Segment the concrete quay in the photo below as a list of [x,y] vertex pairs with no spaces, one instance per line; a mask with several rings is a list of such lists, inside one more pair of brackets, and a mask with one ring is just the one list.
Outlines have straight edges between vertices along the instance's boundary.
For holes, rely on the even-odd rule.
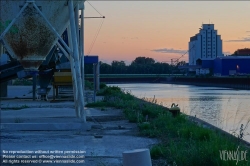
[[[84,161],[84,163],[69,164],[63,163],[24,163],[26,164],[19,163],[13,164],[9,161],[15,161],[8,159],[7,163],[1,163],[4,165],[25,165],[29,166],[34,165],[48,166],[57,165],[73,165],[96,166],[102,165],[111,166],[122,166],[122,153],[128,150],[149,148],[158,142],[156,139],[145,138],[138,135],[138,129],[135,123],[130,123],[125,119],[122,111],[110,108],[99,109],[89,108],[85,108],[87,119],[87,123],[84,123],[75,116],[74,102],[62,100],[57,102],[43,101],[39,100],[33,101],[30,97],[32,93],[29,94],[31,87],[8,86],[8,97],[1,100],[1,161],[5,160],[3,156],[8,154],[12,151],[20,151],[30,152],[38,158],[38,155],[42,155],[42,153],[36,154],[32,153],[37,151],[50,153],[52,151],[56,152],[77,151],[85,152],[77,161]],[[55,161],[60,159],[41,158],[41,162]],[[61,154],[55,153],[58,155],[65,156],[65,154]],[[48,100],[52,99],[50,94]]]

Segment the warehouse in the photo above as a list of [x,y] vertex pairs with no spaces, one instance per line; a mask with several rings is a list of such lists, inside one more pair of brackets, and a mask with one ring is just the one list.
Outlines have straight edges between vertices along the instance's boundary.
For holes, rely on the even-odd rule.
[[237,75],[249,75],[250,73],[250,56],[226,56],[224,57],[217,58],[214,60],[213,67],[213,71],[214,75],[220,76]]
[[223,57],[219,57],[213,60],[202,60],[202,64],[200,69],[198,70],[200,71],[196,71],[196,75],[198,72],[198,75],[202,74],[201,70],[208,70],[212,74],[216,76],[221,76],[240,75],[250,75],[250,56],[225,56]]

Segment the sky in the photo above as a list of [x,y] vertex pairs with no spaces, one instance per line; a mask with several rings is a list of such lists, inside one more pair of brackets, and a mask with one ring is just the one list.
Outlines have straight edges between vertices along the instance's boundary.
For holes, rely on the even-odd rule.
[[[188,49],[188,43],[191,37],[198,33],[202,23],[206,24],[210,23],[215,25],[215,28],[221,36],[223,43],[223,51],[226,55],[231,54],[236,50],[240,48],[250,48],[250,1],[89,1],[85,3],[85,17],[97,17],[101,15],[105,16],[104,20],[100,18],[96,19],[84,19],[84,49],[85,55],[98,55],[100,60],[106,63],[110,63],[114,60],[121,61],[125,61],[128,65],[137,57],[141,56],[153,58],[158,62],[169,62],[173,59],[181,57]],[[99,33],[92,47],[91,47],[102,21],[103,23]],[[179,59],[188,62],[188,53]],[[99,13],[93,9],[96,8]]]

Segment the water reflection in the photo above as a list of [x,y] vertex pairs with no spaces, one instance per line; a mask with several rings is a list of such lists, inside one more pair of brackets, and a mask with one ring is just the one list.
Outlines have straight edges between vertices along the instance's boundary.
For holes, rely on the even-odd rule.
[[194,98],[189,98],[189,103],[190,111],[188,114],[192,116],[195,116],[203,120],[207,121],[212,124],[217,126],[218,124],[218,120],[221,114],[221,106],[222,106],[221,102],[217,102],[222,99],[221,98],[217,96],[202,96]]
[[[180,106],[182,112],[189,115],[195,116],[222,129],[231,133],[236,132],[234,133],[239,134],[239,130],[242,123],[246,127],[250,120],[250,91],[244,90],[236,90],[225,88],[205,87],[201,87],[189,85],[160,84],[111,84],[114,86],[118,86],[123,89],[131,91],[132,94],[140,98],[146,97],[147,98],[157,98],[157,102],[169,108],[173,102]],[[244,132],[245,134],[250,133],[250,127],[247,127]],[[250,142],[250,135],[246,135],[244,139]]]

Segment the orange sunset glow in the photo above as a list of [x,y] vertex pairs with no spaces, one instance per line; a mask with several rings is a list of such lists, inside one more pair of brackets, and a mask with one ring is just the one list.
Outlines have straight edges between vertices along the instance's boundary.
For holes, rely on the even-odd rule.
[[[190,37],[198,33],[202,23],[210,23],[215,25],[215,28],[221,36],[223,43],[223,51],[225,55],[232,54],[236,49],[250,47],[250,2],[244,1],[203,1],[176,1],[178,2],[170,1],[88,1],[91,3],[85,2],[85,17],[104,15],[106,17],[95,42],[94,43],[92,49],[90,49],[93,41],[103,19],[85,19],[85,55],[98,55],[103,62],[109,63],[115,60],[123,60],[128,64],[137,57],[142,56],[150,57],[160,62],[164,61],[169,62],[173,58],[178,58],[188,50],[188,44]],[[179,60],[188,61],[188,54]],[[159,49],[165,49],[168,51],[162,52],[156,51]],[[91,6],[92,4],[100,13],[96,12]]]

